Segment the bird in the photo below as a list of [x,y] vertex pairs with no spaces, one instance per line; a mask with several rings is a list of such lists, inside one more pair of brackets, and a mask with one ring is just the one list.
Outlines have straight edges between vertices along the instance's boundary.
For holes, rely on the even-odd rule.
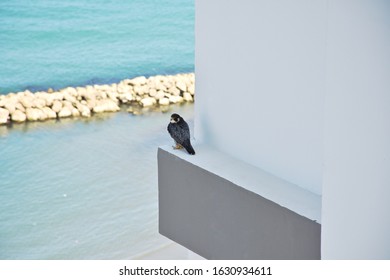
[[184,148],[190,155],[195,155],[195,151],[192,146],[190,140],[190,132],[189,127],[186,121],[179,115],[175,113],[171,115],[170,123],[168,125],[167,129],[170,135],[174,140],[176,145],[172,147],[175,149],[180,149]]

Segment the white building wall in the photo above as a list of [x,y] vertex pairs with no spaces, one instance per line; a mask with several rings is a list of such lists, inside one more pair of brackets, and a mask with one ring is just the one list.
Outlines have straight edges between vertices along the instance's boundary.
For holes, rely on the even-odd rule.
[[390,0],[362,1],[350,0],[338,1],[330,1],[329,14],[328,81],[327,86],[325,119],[324,158],[325,162],[324,175],[322,213],[322,258],[329,259],[390,259],[390,55]]
[[196,0],[196,99],[195,135],[196,139],[210,144],[224,152],[276,175],[322,196],[322,259],[390,259],[390,63],[390,1],[382,0]]
[[195,127],[195,137],[213,145],[225,152],[303,187],[317,194],[321,194],[322,174],[322,144],[325,79],[326,1],[299,0],[295,1],[285,0],[268,1],[250,0],[196,0],[196,87],[197,93]]

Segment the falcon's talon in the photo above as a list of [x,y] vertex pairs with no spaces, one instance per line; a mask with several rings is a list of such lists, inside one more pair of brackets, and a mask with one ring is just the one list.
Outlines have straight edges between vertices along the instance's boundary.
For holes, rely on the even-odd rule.
[[176,144],[176,146],[171,146],[174,148],[172,149],[177,149],[178,150],[183,148],[184,147],[179,144]]

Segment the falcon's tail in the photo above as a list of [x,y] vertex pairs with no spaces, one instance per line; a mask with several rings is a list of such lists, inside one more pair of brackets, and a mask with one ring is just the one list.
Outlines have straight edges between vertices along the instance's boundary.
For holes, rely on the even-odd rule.
[[190,155],[195,155],[195,151],[192,146],[190,142],[190,140],[186,140],[182,145],[187,151]]

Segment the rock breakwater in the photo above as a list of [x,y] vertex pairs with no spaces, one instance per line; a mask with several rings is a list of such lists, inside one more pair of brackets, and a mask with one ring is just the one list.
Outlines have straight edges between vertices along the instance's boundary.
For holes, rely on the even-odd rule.
[[163,111],[171,104],[187,102],[193,102],[195,90],[194,73],[185,73],[187,74],[167,75],[158,75],[147,78],[143,76],[123,80],[118,83],[114,83],[109,85],[89,85],[82,87],[68,87],[57,91],[50,89],[33,93],[28,90],[22,92],[0,95],[0,124],[6,124],[12,122],[18,123],[28,121],[41,121],[58,118],[77,117],[88,118],[95,114],[106,112],[116,112],[121,110],[121,107],[128,105],[127,111],[136,115],[142,112],[142,108],[151,108]]

